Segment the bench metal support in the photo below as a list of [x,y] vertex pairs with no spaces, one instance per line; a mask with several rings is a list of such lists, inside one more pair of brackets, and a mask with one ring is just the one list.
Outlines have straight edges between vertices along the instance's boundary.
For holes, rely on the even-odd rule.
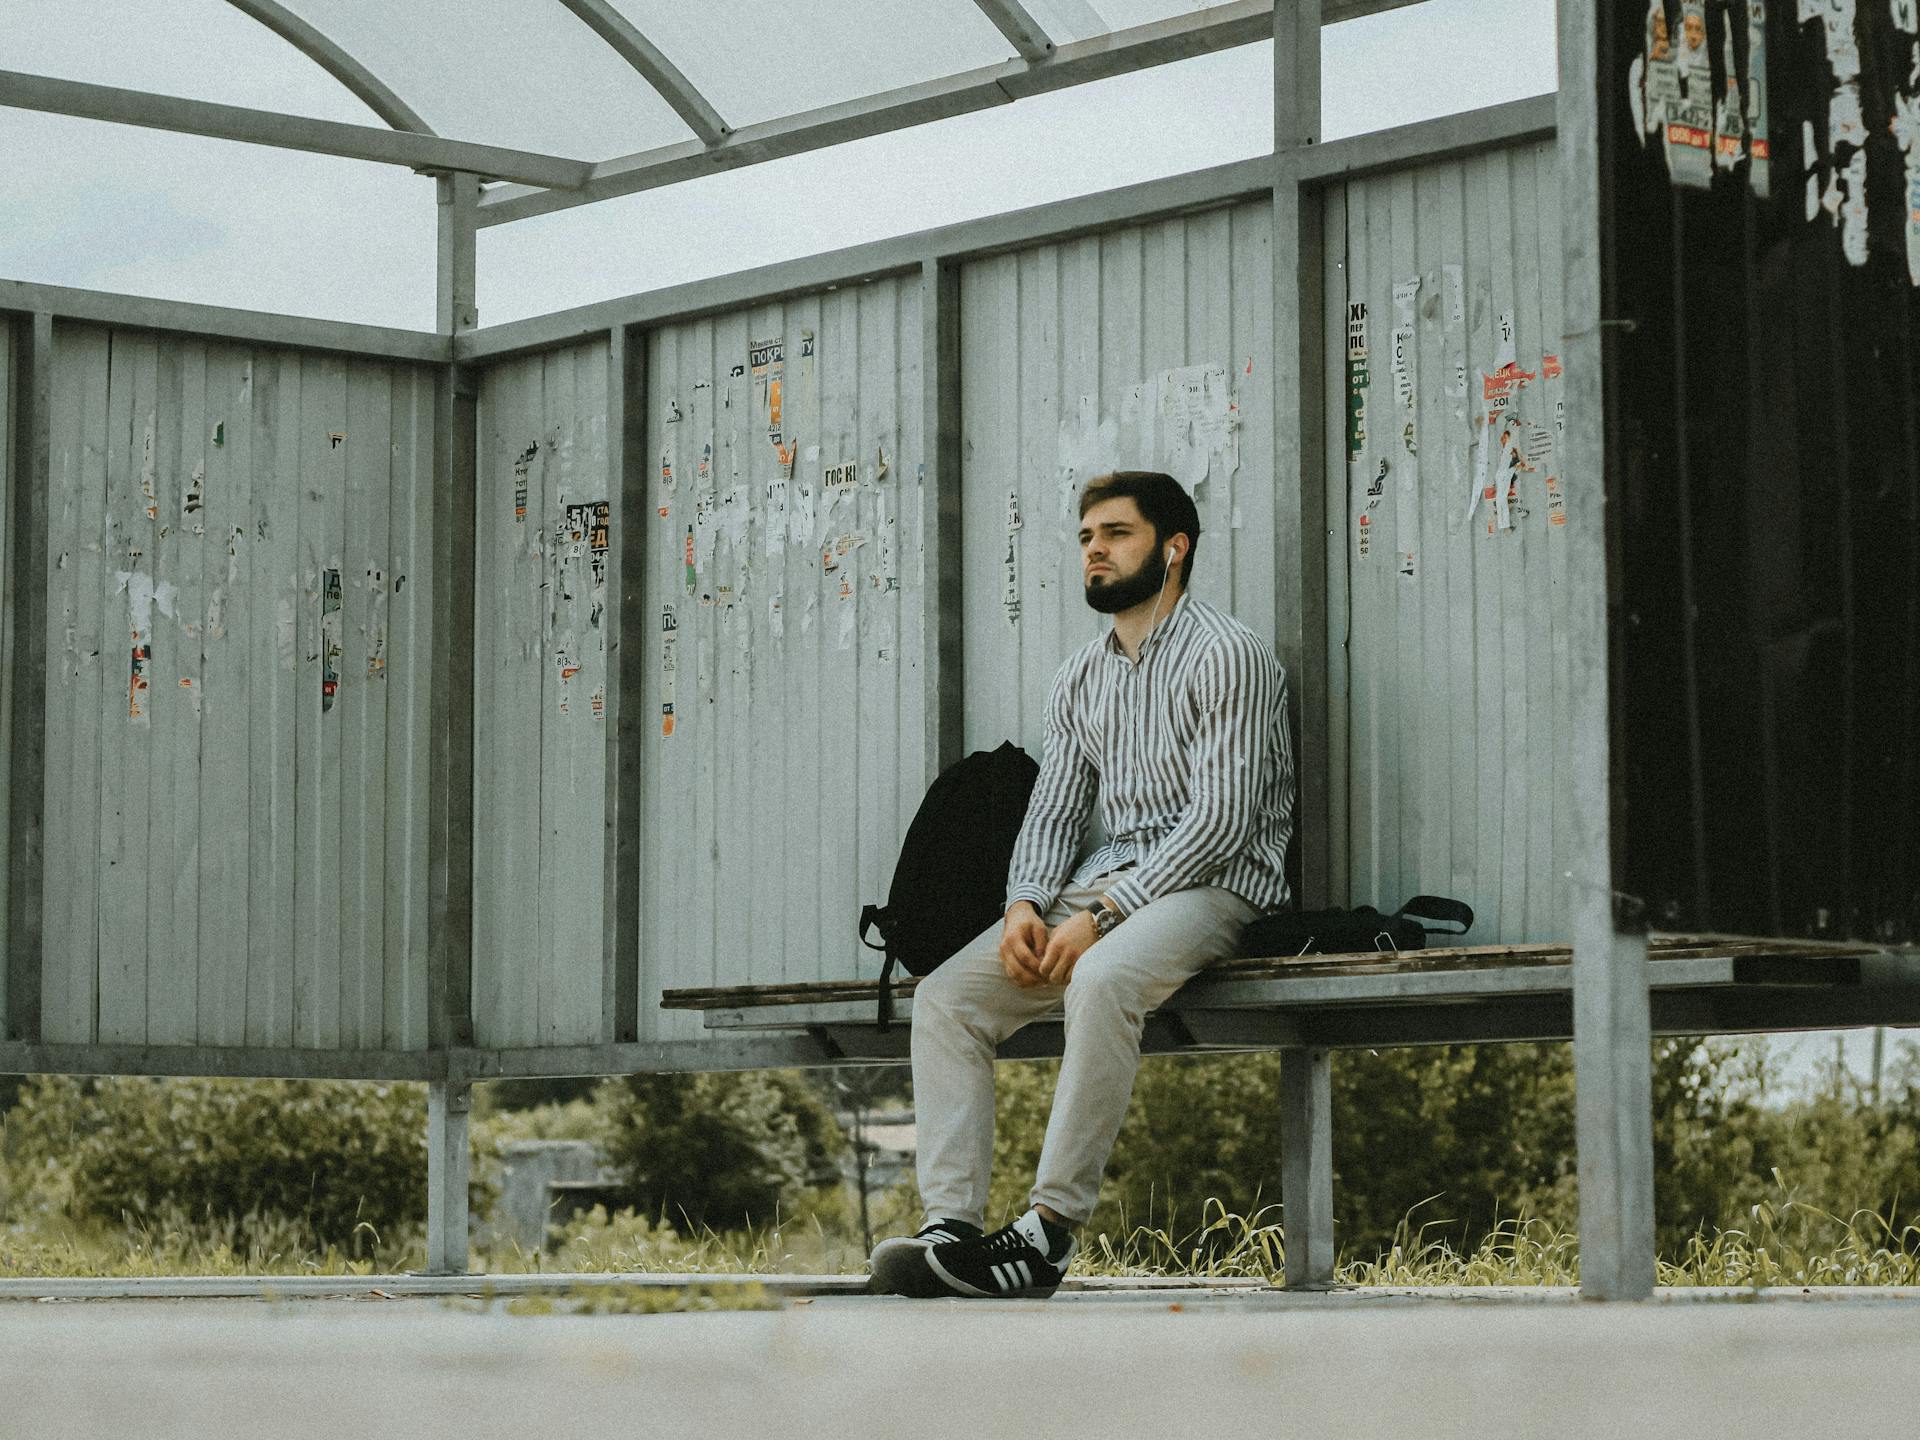
[[1334,1248],[1332,1196],[1331,1052],[1322,1047],[1281,1051],[1281,1195],[1286,1257],[1284,1287],[1289,1290],[1323,1290],[1332,1287],[1334,1276]]
[[468,1083],[434,1080],[428,1085],[428,1211],[426,1275],[467,1274],[469,1267],[469,1125],[472,1089]]

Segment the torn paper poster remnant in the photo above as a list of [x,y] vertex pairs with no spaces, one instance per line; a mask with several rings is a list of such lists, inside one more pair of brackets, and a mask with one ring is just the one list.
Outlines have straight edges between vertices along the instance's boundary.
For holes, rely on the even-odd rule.
[[145,501],[145,513],[150,520],[157,518],[157,467],[155,446],[157,415],[151,410],[146,417],[140,480],[142,496]]
[[822,472],[822,487],[829,492],[851,488],[857,485],[857,462],[847,461],[840,464],[825,466]]
[[1672,181],[1695,188],[1709,188],[1713,169],[1712,142],[1714,107],[1711,57],[1704,4],[1699,0],[1686,0],[1682,7],[1681,36],[1675,59],[1678,75],[1677,95],[1667,105],[1665,152]]
[[1750,187],[1757,198],[1766,199],[1770,194],[1770,122],[1766,35],[1766,0],[1747,0],[1748,68],[1745,91],[1745,127],[1748,138]]
[[531,467],[540,450],[540,442],[534,439],[516,458],[513,465],[513,500],[516,523],[524,523],[527,515],[530,486],[530,473]]
[[1629,73],[1629,103],[1638,139],[1644,148],[1648,135],[1664,140],[1669,116],[1681,100],[1679,71],[1674,55],[1665,0],[1649,0],[1641,53],[1633,60]]
[[132,723],[143,728],[150,726],[150,711],[148,699],[153,654],[150,641],[135,637],[130,651],[129,692],[129,718]]
[[[1121,467],[1121,441],[1119,424],[1113,415],[1102,419],[1095,398],[1083,394],[1060,423],[1056,437],[1056,488],[1059,519],[1069,521],[1075,517],[1078,491],[1092,478]],[[1149,415],[1142,416],[1149,433],[1135,442],[1145,448],[1133,451],[1141,468],[1159,468],[1152,434],[1153,418]]]
[[337,568],[328,568],[323,573],[321,619],[320,625],[322,672],[322,712],[329,712],[333,707],[340,682],[340,663],[344,654],[342,604],[343,593],[340,572]]
[[878,533],[878,565],[871,575],[873,585],[884,592],[890,592],[899,588],[896,533],[897,525],[890,500],[883,495]]
[[670,601],[663,606],[661,627],[662,631],[661,653],[662,657],[661,695],[662,705],[662,738],[673,736],[675,727],[675,708],[677,684],[677,653],[678,627],[675,606]]
[[1347,308],[1347,352],[1348,454],[1350,462],[1357,462],[1363,457],[1366,444],[1366,413],[1369,382],[1368,365],[1368,310],[1366,301],[1349,301]]
[[1004,561],[1003,606],[1010,625],[1017,626],[1020,619],[1021,609],[1018,540],[1014,534],[1008,534]]
[[[1890,128],[1904,160],[1904,225],[1908,271],[1911,285],[1920,286],[1920,92],[1896,92],[1893,97],[1894,115]],[[1920,47],[1916,47],[1916,70],[1920,70]]]
[[784,352],[782,337],[773,337],[768,339],[749,342],[749,365],[756,393],[764,403],[775,363],[783,363]]
[[791,482],[782,476],[768,481],[765,487],[764,510],[762,520],[764,554],[768,557],[779,557],[788,539],[788,493]]

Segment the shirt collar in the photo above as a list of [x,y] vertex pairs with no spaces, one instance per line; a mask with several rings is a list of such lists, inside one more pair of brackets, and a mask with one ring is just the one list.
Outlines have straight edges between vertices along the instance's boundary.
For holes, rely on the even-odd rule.
[[[1147,638],[1155,645],[1161,642],[1152,639],[1157,635],[1163,635],[1177,625],[1186,613],[1191,599],[1191,592],[1183,592],[1164,619],[1158,622]],[[1105,652],[1122,660],[1129,660],[1118,642],[1116,630],[1110,626],[1104,641]]]

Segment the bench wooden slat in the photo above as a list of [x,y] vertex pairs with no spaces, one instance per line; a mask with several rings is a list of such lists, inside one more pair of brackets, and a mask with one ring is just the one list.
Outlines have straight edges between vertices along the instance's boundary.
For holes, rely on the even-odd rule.
[[[1209,967],[1202,978],[1211,981],[1408,973],[1570,964],[1571,946],[1556,944],[1436,947],[1393,954],[1370,951],[1341,954],[1232,958]],[[666,990],[660,1008],[691,1010],[739,1009],[878,1000],[878,980],[852,979]],[[1664,959],[1721,957],[1805,963],[1808,980],[1831,983],[1847,978],[1848,972],[1818,963],[1876,953],[1874,947],[1690,936],[1661,936],[1649,941],[1650,957]],[[1792,979],[1791,963],[1769,967],[1765,979],[1781,984]],[[901,976],[894,982],[896,995],[911,995],[915,977]]]

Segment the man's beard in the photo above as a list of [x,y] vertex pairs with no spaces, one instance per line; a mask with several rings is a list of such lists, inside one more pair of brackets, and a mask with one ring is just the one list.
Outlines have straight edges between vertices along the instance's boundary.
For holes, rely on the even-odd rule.
[[1167,567],[1162,547],[1156,543],[1142,564],[1130,575],[1116,575],[1098,584],[1085,584],[1085,598],[1090,607],[1103,614],[1116,614],[1153,598],[1162,590],[1167,578]]

